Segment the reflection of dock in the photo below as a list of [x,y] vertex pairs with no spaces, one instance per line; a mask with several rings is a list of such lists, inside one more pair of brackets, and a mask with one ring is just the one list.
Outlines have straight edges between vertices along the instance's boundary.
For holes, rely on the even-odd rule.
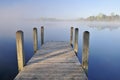
[[[24,59],[23,49],[21,43],[23,44],[23,42],[19,42],[23,40],[22,37],[18,39],[16,39],[17,43],[18,61],[18,68],[20,72],[19,73],[16,77],[15,80],[88,80],[84,70],[85,66],[89,67],[84,63],[86,62],[82,62],[86,65],[81,65],[76,55],[78,46],[77,41],[79,40],[75,40],[75,46],[73,51],[73,47],[72,49],[71,44],[67,42],[48,42],[44,43],[43,40],[45,39],[41,39],[42,45],[40,49],[38,51],[37,46],[37,37],[36,35],[37,30],[34,29],[36,32],[34,32],[34,48],[35,54],[29,61],[26,65],[27,66],[23,67],[24,65]],[[21,31],[18,31],[17,34],[17,38],[20,37],[19,33],[22,32],[22,36],[23,34],[23,32]],[[41,31],[42,33],[41,37],[42,35],[43,36],[43,32],[45,31]],[[75,39],[78,39],[77,35]],[[84,45],[84,51],[85,49],[86,45],[85,47]],[[78,36],[78,31],[77,34]],[[71,38],[73,37],[72,35]],[[88,47],[86,50],[87,51]],[[19,55],[22,54],[23,54],[23,55]],[[77,28],[76,30],[78,30]],[[87,38],[86,36],[85,38]],[[20,49],[21,47],[21,51]],[[73,35],[73,32],[72,33]],[[42,37],[43,38],[45,37]],[[72,42],[72,39],[71,40]]]

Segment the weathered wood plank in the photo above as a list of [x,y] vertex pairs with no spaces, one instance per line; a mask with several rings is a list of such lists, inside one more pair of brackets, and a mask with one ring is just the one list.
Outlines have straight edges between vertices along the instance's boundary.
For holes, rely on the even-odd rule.
[[42,45],[41,49],[36,52],[36,53],[30,60],[24,68],[16,77],[14,80],[87,80],[86,74],[85,73],[82,68],[82,67],[77,58],[75,54],[73,49],[72,48],[69,43],[65,42],[48,42],[43,45]]

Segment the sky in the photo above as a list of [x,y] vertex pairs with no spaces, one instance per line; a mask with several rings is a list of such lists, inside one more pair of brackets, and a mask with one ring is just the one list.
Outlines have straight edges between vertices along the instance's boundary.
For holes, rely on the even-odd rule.
[[4,20],[8,20],[12,19],[12,20],[16,19],[29,18],[38,18],[43,17],[52,18],[69,19],[74,19],[82,17],[86,18],[86,17],[94,15],[98,15],[99,13],[103,13],[108,15],[109,14],[113,12],[117,14],[120,14],[120,0],[0,0],[0,19]]

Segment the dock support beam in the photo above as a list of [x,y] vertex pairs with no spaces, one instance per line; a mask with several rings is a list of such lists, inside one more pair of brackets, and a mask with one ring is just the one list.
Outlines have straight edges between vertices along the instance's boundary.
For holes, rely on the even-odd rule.
[[37,28],[33,28],[33,33],[34,45],[34,52],[35,54],[38,49],[38,37],[37,32]]
[[74,45],[74,49],[75,53],[78,53],[78,35],[79,29],[77,28],[75,28],[75,34]]
[[41,47],[44,43],[44,27],[42,25],[41,30]]
[[73,46],[73,34],[74,28],[72,26],[70,31],[71,31],[70,35],[71,33],[70,38],[70,45]]
[[88,60],[89,48],[89,32],[87,31],[85,31],[83,35],[83,46],[82,59],[82,65],[86,73],[88,73]]
[[24,51],[23,44],[24,46],[23,37],[23,32],[21,31],[17,31],[16,34],[16,41],[17,53],[18,67],[19,72],[22,70],[25,64],[25,60]]

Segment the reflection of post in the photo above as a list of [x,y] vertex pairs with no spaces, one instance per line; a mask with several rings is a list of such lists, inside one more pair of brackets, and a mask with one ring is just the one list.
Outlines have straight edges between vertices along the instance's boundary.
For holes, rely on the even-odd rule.
[[42,25],[41,30],[41,45],[45,44],[44,43],[44,27]]
[[18,69],[20,72],[23,68],[25,64],[24,50],[23,45],[24,45],[23,38],[23,32],[21,31],[17,31],[16,34],[16,40],[17,54],[18,65]]
[[71,26],[71,30],[70,41],[70,45],[73,46],[73,32],[74,28],[72,27]]
[[79,29],[77,28],[75,28],[75,35],[74,46],[74,50],[76,54],[78,51],[78,33]]
[[82,59],[82,65],[85,70],[86,73],[88,73],[88,60],[89,48],[89,32],[87,31],[85,31],[83,37],[83,46]]
[[34,52],[35,54],[38,49],[38,39],[37,32],[37,28],[33,28],[33,33],[34,45]]

